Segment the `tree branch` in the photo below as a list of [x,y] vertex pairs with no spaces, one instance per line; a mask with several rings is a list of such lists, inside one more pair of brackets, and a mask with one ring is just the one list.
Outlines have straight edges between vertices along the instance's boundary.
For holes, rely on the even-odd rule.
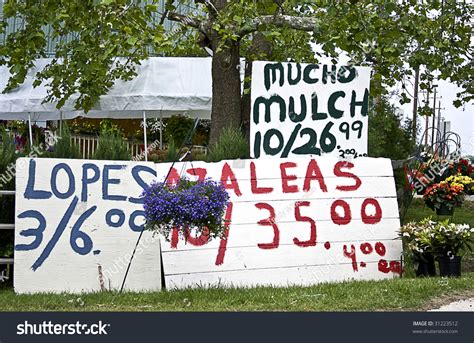
[[166,15],[168,20],[178,22],[186,26],[192,27],[196,29],[201,30],[201,21],[198,20],[189,16],[187,16],[174,12],[170,12]]
[[200,3],[204,5],[205,5],[209,12],[212,16],[216,17],[219,15],[218,11],[214,5],[210,0],[195,0],[195,3]]
[[272,25],[278,27],[286,27],[297,30],[304,31],[313,31],[315,27],[317,27],[320,21],[314,18],[285,15],[265,15],[253,19],[250,23],[239,32],[239,36],[241,37],[258,30],[260,26],[267,25]]

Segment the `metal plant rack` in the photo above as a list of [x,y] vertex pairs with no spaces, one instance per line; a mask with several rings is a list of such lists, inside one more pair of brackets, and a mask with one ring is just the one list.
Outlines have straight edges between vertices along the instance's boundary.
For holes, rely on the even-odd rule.
[[[417,174],[421,171],[422,163],[432,164],[436,157],[440,157],[446,159],[459,153],[461,146],[461,138],[457,133],[450,131],[442,133],[438,128],[428,127],[423,133],[420,139],[420,143],[416,149],[414,155],[407,159],[403,167],[412,170],[414,169],[409,167],[417,162],[421,162],[416,170]],[[407,211],[410,206],[414,196],[414,187],[417,179],[413,177],[410,181],[406,190],[401,193],[398,197],[400,214],[400,218],[402,222],[404,221]],[[436,133],[436,138],[430,146],[425,146],[421,144],[430,132]],[[424,152],[430,154],[430,157],[427,161],[422,154]]]

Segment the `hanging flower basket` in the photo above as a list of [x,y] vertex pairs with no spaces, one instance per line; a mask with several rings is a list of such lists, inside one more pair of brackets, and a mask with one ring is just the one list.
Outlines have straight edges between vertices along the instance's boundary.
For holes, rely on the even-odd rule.
[[458,183],[454,182],[440,181],[442,182],[433,185],[428,188],[423,196],[426,205],[431,209],[436,211],[438,215],[452,215],[454,208],[461,206],[464,201],[465,197],[464,188],[463,184]]
[[171,230],[177,229],[181,237],[185,237],[189,233],[189,229],[194,229],[197,234],[203,234],[209,239],[223,236],[226,228],[224,220],[225,212],[230,198],[223,184],[209,179],[202,181],[191,181],[185,178],[181,178],[175,185],[171,185],[165,182],[157,182],[153,183],[143,192],[144,200],[144,206],[147,229],[158,232],[163,235],[165,239],[169,240]]

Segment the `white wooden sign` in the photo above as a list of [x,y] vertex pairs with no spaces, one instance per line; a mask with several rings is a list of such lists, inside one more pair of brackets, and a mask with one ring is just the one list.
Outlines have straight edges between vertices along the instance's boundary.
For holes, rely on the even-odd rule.
[[[73,292],[111,290],[119,289],[144,221],[142,201],[140,197],[143,187],[155,178],[155,168],[153,163],[138,163],[119,161],[65,160],[55,159],[32,159],[22,158],[17,161],[15,243],[15,271],[14,288],[17,293],[46,292]],[[140,291],[159,290],[161,286],[160,251],[159,239],[145,232],[135,255],[125,286],[126,290]]]
[[[308,285],[322,282],[352,279],[380,279],[393,277],[400,274],[401,241],[395,240],[400,225],[394,180],[390,159],[360,158],[351,162],[330,158],[307,158],[244,160],[223,161],[216,163],[193,162],[184,166],[185,175],[192,179],[210,177],[224,182],[231,196],[231,204],[228,208],[226,216],[231,222],[226,233],[227,239],[209,241],[203,236],[197,237],[191,230],[186,240],[180,240],[175,230],[167,241],[161,238],[161,246],[166,286],[170,288],[218,285],[229,286],[278,285]],[[171,164],[157,164],[157,178],[163,180]],[[170,180],[176,180],[184,165],[178,162],[171,171]]]
[[253,63],[252,75],[250,132],[251,142],[251,156],[257,158],[267,156],[286,157],[296,157],[301,155],[355,157],[367,156],[369,92],[370,68],[338,65],[287,63],[257,61]]

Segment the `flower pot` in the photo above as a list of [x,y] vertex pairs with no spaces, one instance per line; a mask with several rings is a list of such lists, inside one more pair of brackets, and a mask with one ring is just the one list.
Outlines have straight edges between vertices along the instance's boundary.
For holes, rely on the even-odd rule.
[[474,195],[474,183],[469,183],[471,184],[465,185],[465,187],[466,191],[464,192],[468,195]]
[[418,263],[418,266],[416,270],[416,275],[417,277],[421,277],[436,276],[435,260],[433,255],[431,254],[425,254],[421,256],[417,256],[413,259]]
[[449,207],[445,204],[442,204],[441,207],[436,209],[436,214],[439,216],[452,216],[454,212],[454,207]]
[[461,274],[461,256],[443,256],[438,258],[439,269],[440,271],[440,276],[451,277],[459,277]]

